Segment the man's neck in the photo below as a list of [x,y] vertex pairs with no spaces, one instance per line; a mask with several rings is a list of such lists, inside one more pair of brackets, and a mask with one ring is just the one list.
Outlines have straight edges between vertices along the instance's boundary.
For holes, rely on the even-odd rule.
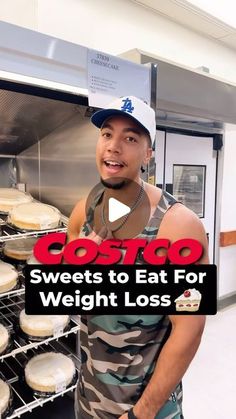
[[103,198],[105,202],[108,201],[111,197],[120,201],[125,204],[129,206],[133,206],[132,205],[137,198],[138,194],[140,193],[140,189],[142,185],[142,181],[141,178],[140,178],[135,181],[131,181],[126,183],[119,189],[115,189],[106,187],[104,193]]

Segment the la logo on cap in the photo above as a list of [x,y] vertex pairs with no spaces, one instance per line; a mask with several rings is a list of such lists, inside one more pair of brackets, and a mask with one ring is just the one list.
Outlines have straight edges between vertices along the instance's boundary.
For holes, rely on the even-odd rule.
[[121,110],[126,111],[124,112],[132,113],[134,109],[133,105],[132,107],[132,102],[130,98],[129,100],[128,96],[126,99],[122,99],[123,104],[124,103],[122,107],[121,106]]
[[109,222],[113,222],[126,215],[130,213],[131,210],[130,207],[126,205],[114,198],[109,198],[108,205],[108,218]]

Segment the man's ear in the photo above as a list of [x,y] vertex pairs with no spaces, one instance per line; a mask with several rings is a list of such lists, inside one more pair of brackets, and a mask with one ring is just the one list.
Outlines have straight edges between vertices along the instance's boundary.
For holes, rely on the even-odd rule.
[[143,165],[147,165],[150,160],[150,159],[152,156],[152,148],[148,148],[146,154],[145,158],[143,160]]

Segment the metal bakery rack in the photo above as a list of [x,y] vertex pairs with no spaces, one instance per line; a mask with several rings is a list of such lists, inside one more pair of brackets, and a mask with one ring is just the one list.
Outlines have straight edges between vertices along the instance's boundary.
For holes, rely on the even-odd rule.
[[0,236],[0,244],[2,241],[2,243],[10,240],[31,237],[39,237],[49,233],[56,232],[65,232],[67,229],[68,222],[68,218],[62,214],[61,218],[60,223],[61,221],[61,226],[53,229],[48,229],[37,231],[30,231],[26,232],[26,231],[22,232],[13,228],[7,225],[6,216],[2,215],[0,215],[0,227],[2,231],[2,233]]
[[[69,356],[74,362],[78,372],[80,364],[80,358],[75,355],[76,340],[75,336],[79,330],[79,316],[70,316],[70,322],[68,327],[62,332],[41,341],[36,341],[28,339],[19,333],[19,328],[18,323],[19,313],[24,307],[24,276],[22,268],[23,264],[19,263],[17,267],[19,274],[19,280],[20,286],[16,289],[0,294],[0,313],[1,323],[6,326],[10,334],[12,343],[8,351],[0,356],[0,377],[10,385],[13,396],[13,408],[7,418],[8,419],[18,418],[26,412],[30,412],[35,408],[43,405],[68,392],[73,391],[76,387],[76,381],[64,390],[46,397],[36,396],[28,387],[22,379],[24,375],[24,366],[28,360],[39,352],[57,351]],[[2,244],[9,240],[15,240],[26,237],[39,237],[52,232],[63,232],[67,230],[68,217],[62,216],[61,220],[61,226],[55,229],[36,231],[23,232],[17,231],[7,225],[5,216],[0,215],[0,250]]]
[[11,334],[13,338],[13,347],[11,351],[0,356],[0,362],[3,362],[6,358],[13,357],[22,352],[26,353],[29,349],[36,349],[40,346],[59,339],[59,338],[63,337],[67,338],[69,334],[78,332],[79,328],[78,320],[78,316],[70,316],[70,323],[68,328],[66,328],[64,332],[58,333],[52,337],[45,339],[41,341],[36,341],[25,338],[23,335],[19,335],[15,333],[16,327],[18,330],[18,317],[19,313],[24,307],[24,295],[19,295],[9,298],[5,297],[0,299],[0,305],[1,321],[7,328]]
[[[41,407],[46,403],[53,400],[58,397],[63,395],[68,392],[73,391],[76,387],[76,383],[74,382],[64,390],[59,393],[52,394],[48,397],[42,397],[34,395],[33,391],[30,390],[22,378],[24,374],[24,366],[29,359],[38,353],[35,348],[31,348],[27,353],[22,352],[11,359],[4,360],[1,366],[0,378],[6,380],[10,386],[13,394],[14,411],[6,418],[9,419],[20,417],[25,413],[30,412],[37,407]],[[79,358],[70,352],[64,341],[60,339],[56,342],[48,342],[41,347],[40,353],[51,351],[61,352],[70,357],[74,361],[75,365],[79,365]]]
[[[68,218],[61,214],[60,227],[52,229],[48,229],[37,231],[20,231],[15,229],[8,225],[6,220],[7,216],[5,215],[0,215],[0,256],[1,254],[1,249],[3,244],[8,241],[31,237],[35,237],[35,238],[43,236],[50,233],[61,232],[66,232],[68,223]],[[19,283],[17,287],[10,291],[0,294],[0,298],[5,297],[11,297],[15,295],[20,295],[25,293],[24,284],[24,276],[22,270],[22,265],[20,262],[17,264],[17,268],[19,275]]]

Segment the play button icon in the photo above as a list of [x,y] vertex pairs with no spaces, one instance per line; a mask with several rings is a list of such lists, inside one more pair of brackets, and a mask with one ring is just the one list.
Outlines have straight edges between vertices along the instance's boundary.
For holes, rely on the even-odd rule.
[[94,231],[98,236],[102,231],[101,235],[105,231],[109,238],[126,239],[141,237],[146,234],[146,228],[149,222],[151,209],[149,198],[146,192],[147,185],[141,181],[137,182],[127,178],[114,176],[106,179],[95,185],[88,195],[86,202],[86,221],[83,226],[83,232],[87,237]]
[[111,223],[126,215],[130,213],[131,210],[129,206],[126,205],[114,198],[110,198],[108,204],[108,218]]

